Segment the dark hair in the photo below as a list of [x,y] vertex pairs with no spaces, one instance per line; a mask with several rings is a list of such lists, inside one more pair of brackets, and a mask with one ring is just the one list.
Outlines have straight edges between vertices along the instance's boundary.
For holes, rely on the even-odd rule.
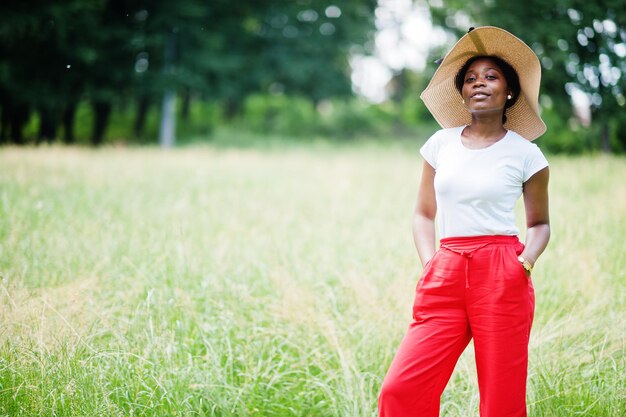
[[455,85],[460,94],[461,93],[465,78],[466,73],[471,64],[480,59],[488,59],[493,61],[499,68],[502,72],[506,80],[508,88],[512,91],[512,99],[506,101],[503,116],[503,124],[506,123],[506,110],[514,105],[519,97],[521,88],[520,87],[519,78],[513,67],[504,60],[495,56],[474,56],[466,61],[466,62],[457,73],[455,77]]

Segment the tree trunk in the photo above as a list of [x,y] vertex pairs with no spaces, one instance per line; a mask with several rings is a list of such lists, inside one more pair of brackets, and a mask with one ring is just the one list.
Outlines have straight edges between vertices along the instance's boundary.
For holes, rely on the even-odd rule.
[[66,105],[63,115],[64,137],[64,143],[68,144],[72,144],[75,142],[74,127],[74,123],[77,106],[77,101],[69,101]]
[[185,122],[189,120],[190,107],[191,97],[191,92],[189,88],[184,88],[182,97],[181,110],[181,120]]
[[617,126],[616,132],[618,143],[620,144],[620,148],[618,151],[622,152],[626,151],[626,133],[624,129],[625,127],[626,129],[625,123],[620,121],[620,122]]
[[[165,148],[173,147],[175,143],[175,92],[172,87],[168,87],[164,94],[162,108],[159,141],[161,146]],[[170,30],[168,34],[164,52],[164,61],[165,61],[163,70],[167,75],[171,72],[176,54],[176,33],[174,30]]]
[[175,105],[175,94],[173,90],[167,90],[164,95],[163,102],[161,119],[160,134],[159,142],[162,148],[170,148],[174,146],[175,142],[175,113],[174,109]]
[[608,121],[604,121],[602,122],[601,143],[602,151],[606,153],[611,153],[610,135],[610,131]]
[[241,109],[241,106],[239,101],[231,98],[229,98],[225,100],[224,107],[224,115],[226,119],[227,120],[231,121],[237,115],[238,115]]
[[8,117],[11,130],[10,137],[13,143],[20,145],[26,144],[25,143],[22,132],[23,128],[27,122],[30,116],[30,110],[27,104],[21,103],[17,103],[13,102],[9,109],[9,115]]
[[105,131],[108,124],[112,106],[110,102],[101,101],[97,101],[93,103],[94,117],[94,122],[92,136],[91,141],[92,145],[97,146],[102,145]]
[[135,138],[141,138],[143,135],[147,114],[151,103],[147,96],[144,95],[140,97],[139,102],[133,129]]
[[8,106],[7,100],[3,98],[0,104],[0,144],[4,144],[7,138],[8,124],[9,119],[8,117],[7,104]]
[[37,144],[40,144],[44,140],[50,143],[56,138],[57,122],[54,112],[51,108],[46,106],[42,106],[38,111],[40,120],[39,121],[39,129],[37,139]]
[[403,102],[407,92],[408,80],[408,73],[406,69],[403,69],[397,74],[392,78],[391,84],[393,85],[393,89],[391,99],[395,102],[399,104]]

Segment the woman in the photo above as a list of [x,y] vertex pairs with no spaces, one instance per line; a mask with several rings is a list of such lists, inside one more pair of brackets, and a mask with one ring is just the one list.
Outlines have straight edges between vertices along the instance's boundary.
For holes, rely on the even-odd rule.
[[[441,62],[433,78],[421,97],[443,129],[435,133],[420,150],[424,161],[413,225],[415,244],[424,269],[417,286],[413,310],[413,319],[384,380],[379,399],[379,415],[386,417],[434,417],[439,415],[440,397],[462,352],[473,337],[478,378],[481,417],[509,417],[526,416],[526,385],[529,335],[534,312],[534,294],[530,276],[533,266],[547,245],[550,236],[548,209],[548,164],[538,147],[530,142],[545,132],[546,128],[538,113],[538,96],[541,71],[538,59],[529,47],[510,33],[496,27],[480,27],[463,36]],[[523,194],[527,229],[524,245],[519,240],[514,215],[515,202]],[[435,217],[437,213],[440,248],[435,250]]]

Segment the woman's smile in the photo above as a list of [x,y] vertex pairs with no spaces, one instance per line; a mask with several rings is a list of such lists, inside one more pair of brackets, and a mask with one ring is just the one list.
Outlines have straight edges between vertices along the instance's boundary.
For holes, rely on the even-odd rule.
[[491,96],[492,95],[488,93],[483,91],[479,91],[474,93],[469,97],[472,99],[483,99],[487,98]]

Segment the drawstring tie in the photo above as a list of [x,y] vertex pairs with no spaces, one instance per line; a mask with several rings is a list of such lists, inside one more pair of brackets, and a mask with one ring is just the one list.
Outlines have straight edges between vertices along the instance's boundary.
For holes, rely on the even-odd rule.
[[457,250],[450,247],[444,244],[440,248],[445,249],[460,255],[465,258],[465,289],[469,288],[469,264],[474,252],[491,244],[493,242],[488,242],[474,248],[471,250]]

